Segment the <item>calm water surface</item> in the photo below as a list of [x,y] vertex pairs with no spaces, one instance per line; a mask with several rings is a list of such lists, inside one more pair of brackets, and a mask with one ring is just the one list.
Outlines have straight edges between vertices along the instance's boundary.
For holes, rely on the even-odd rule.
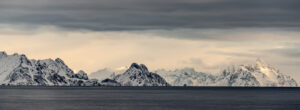
[[300,110],[300,88],[231,88],[209,87],[200,88],[182,87],[119,87],[115,88],[111,87],[0,87],[0,110]]

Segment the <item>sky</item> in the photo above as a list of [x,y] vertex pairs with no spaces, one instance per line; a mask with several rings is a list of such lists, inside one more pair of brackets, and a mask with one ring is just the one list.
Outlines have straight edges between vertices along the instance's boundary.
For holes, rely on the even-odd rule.
[[32,59],[62,58],[68,66],[75,70],[83,70],[89,73],[105,68],[119,68],[124,66],[128,66],[133,62],[146,64],[150,70],[163,69],[171,70],[187,67],[195,68],[198,71],[213,73],[218,73],[222,69],[229,65],[242,64],[254,64],[257,58],[263,59],[270,64],[280,69],[281,72],[292,75],[299,83],[300,79],[300,13],[300,0],[250,0],[246,1],[238,0],[0,0],[0,50],[5,51],[10,54],[16,53],[25,54]]

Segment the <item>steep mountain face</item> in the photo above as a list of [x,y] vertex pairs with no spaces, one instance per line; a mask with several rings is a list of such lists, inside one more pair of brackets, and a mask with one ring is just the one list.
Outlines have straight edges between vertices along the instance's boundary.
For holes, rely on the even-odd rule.
[[215,75],[208,74],[199,72],[195,72],[195,70],[186,68],[186,69],[171,71],[160,70],[156,71],[157,73],[167,80],[167,82],[171,84],[173,86],[181,86],[185,85],[190,86],[257,86],[280,87],[284,86],[289,87],[296,87],[297,83],[294,79],[287,75],[279,72],[279,70],[267,64],[263,61],[259,59],[258,59],[255,65],[249,65],[231,66],[224,70],[221,74]]
[[0,83],[3,85],[33,85],[56,86],[93,86],[98,84],[96,80],[88,80],[87,74],[82,71],[81,71],[77,74],[76,74],[66,65],[64,63],[61,59],[51,60],[53,59],[39,60],[30,60],[24,55],[12,54],[14,55],[8,55],[4,52],[0,52]]
[[122,74],[118,75],[114,77],[114,80],[118,82],[123,86],[168,86],[169,84],[161,77],[157,74],[155,73],[149,72],[146,66],[142,64],[140,65],[133,63],[128,70],[127,70]]

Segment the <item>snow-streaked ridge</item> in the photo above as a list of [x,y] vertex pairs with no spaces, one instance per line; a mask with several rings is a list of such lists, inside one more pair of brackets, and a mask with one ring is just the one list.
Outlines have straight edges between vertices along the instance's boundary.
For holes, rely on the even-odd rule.
[[77,74],[74,73],[62,60],[58,58],[54,60],[50,59],[40,60],[29,60],[26,56],[22,54],[20,55],[18,54],[8,55],[4,52],[0,52],[0,84],[3,85],[32,85],[55,86],[93,86],[98,84],[96,80],[89,80],[87,75],[85,72],[81,71]]

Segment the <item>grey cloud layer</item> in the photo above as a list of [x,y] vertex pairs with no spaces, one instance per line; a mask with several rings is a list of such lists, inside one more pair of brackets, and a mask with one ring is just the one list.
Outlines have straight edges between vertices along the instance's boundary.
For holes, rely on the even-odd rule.
[[286,57],[295,58],[300,58],[300,44],[299,42],[297,43],[285,43],[285,48],[280,48],[267,50],[264,52],[269,52],[274,54],[278,54],[282,55]]
[[52,25],[71,28],[79,28],[95,30],[126,30],[149,29],[163,29],[186,28],[225,28],[248,27],[300,27],[300,0],[250,0],[246,1],[238,0],[159,0],[0,0],[0,23],[7,24],[19,24],[42,25]]

